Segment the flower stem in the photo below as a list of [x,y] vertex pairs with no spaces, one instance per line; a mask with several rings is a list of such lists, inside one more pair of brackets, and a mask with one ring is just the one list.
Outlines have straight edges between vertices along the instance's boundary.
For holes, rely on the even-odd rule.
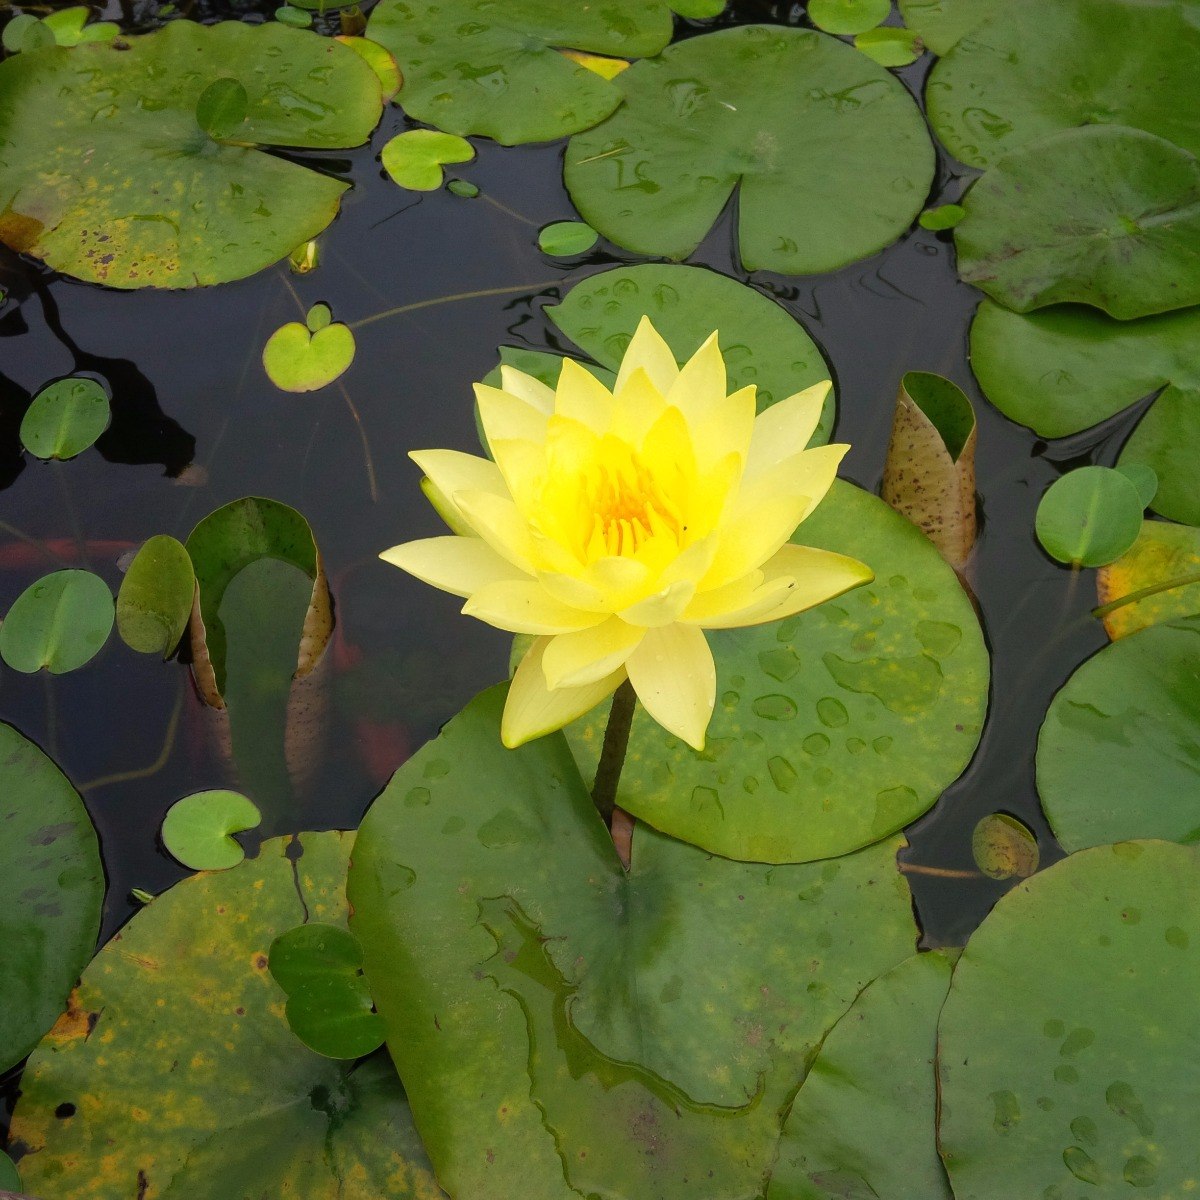
[[607,824],[611,825],[620,777],[625,760],[637,696],[630,682],[626,679],[614,693],[599,763],[592,791],[593,802]]
[[1155,584],[1128,594],[1092,610],[1092,616],[1102,619],[1122,607],[1163,592],[1200,583],[1200,572],[1193,572]]

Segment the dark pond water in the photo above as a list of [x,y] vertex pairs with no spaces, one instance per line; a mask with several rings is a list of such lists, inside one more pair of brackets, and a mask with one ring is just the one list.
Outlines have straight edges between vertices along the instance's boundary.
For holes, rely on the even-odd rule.
[[[0,317],[0,612],[37,576],[64,565],[88,566],[117,588],[121,555],[155,532],[184,538],[198,519],[229,500],[252,493],[285,501],[308,516],[326,561],[338,608],[330,702],[312,777],[268,830],[354,827],[395,766],[507,666],[507,636],[457,616],[458,603],[376,560],[381,548],[438,530],[405,452],[423,446],[476,447],[469,386],[493,368],[497,345],[564,349],[541,311],[583,276],[635,258],[602,249],[581,260],[550,260],[537,247],[538,227],[574,214],[561,184],[562,145],[505,149],[481,140],[467,174],[482,190],[478,198],[404,192],[383,177],[375,155],[407,122],[393,107],[365,148],[322,160],[355,183],[322,243],[321,267],[304,278],[279,267],[237,284],[183,293],[121,293],[73,282],[0,252],[0,282],[9,294]],[[740,272],[729,212],[693,259],[773,296],[804,324],[831,363],[840,401],[836,439],[854,444],[843,472],[869,489],[879,484],[898,380],[908,369],[936,370],[961,384],[977,404],[983,533],[967,571],[994,659],[990,715],[978,753],[966,773],[910,832],[909,864],[954,871],[972,870],[970,834],[979,817],[996,810],[1016,814],[1037,832],[1044,862],[1058,857],[1034,794],[1033,749],[1049,699],[1079,662],[1103,644],[1090,571],[1075,577],[1040,552],[1032,533],[1037,498],[1060,472],[1085,460],[1110,463],[1136,415],[1052,449],[1003,418],[982,399],[967,364],[967,327],[979,294],[957,281],[949,236],[916,229],[884,253],[832,275],[798,279]],[[2,675],[0,715],[45,748],[80,787],[100,834],[109,881],[104,938],[130,917],[130,888],[160,892],[186,872],[163,852],[156,837],[165,810],[185,793],[233,782],[185,666],[132,653],[115,637],[87,668],[62,677]],[[114,423],[95,448],[66,465],[22,458],[16,430],[28,401],[47,381],[72,372],[102,376],[114,395]],[[266,380],[259,358],[268,333],[319,300],[356,329],[358,356],[341,383],[309,397],[281,393]],[[918,909],[928,944],[960,944],[1008,885],[987,880],[912,874]],[[741,3],[722,20],[802,23],[793,6]],[[956,199],[966,183],[963,170],[943,157],[932,204]],[[105,13],[146,24],[153,8],[125,0]],[[899,75],[918,97],[926,67],[920,62]]]

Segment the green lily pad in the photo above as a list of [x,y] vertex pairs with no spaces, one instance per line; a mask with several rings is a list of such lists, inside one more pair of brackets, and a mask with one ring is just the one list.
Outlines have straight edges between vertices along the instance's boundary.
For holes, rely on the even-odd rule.
[[83,802],[68,780],[46,755],[9,725],[0,723],[0,977],[4,984],[0,1015],[0,1074],[22,1060],[63,1011],[69,991],[92,954],[99,931],[105,883],[97,839]]
[[[901,6],[908,24],[919,31],[935,52],[947,54],[932,71],[926,87],[927,112],[935,133],[955,157],[973,166],[988,167],[1009,151],[1056,131],[1100,124],[1123,125],[1155,134],[1193,153],[1200,153],[1200,128],[1188,99],[1195,89],[1194,64],[1200,52],[1200,30],[1187,4],[1165,3],[1144,4],[1115,0],[943,0],[922,4],[909,0]],[[952,49],[945,43],[960,38]]]
[[1102,615],[1106,630],[1113,641],[1152,624],[1200,612],[1200,529],[1157,521],[1145,521],[1137,540],[1125,555],[1099,572],[1097,579],[1098,598],[1103,607],[1125,598],[1130,599]]
[[241,794],[225,790],[210,790],[192,794],[177,801],[167,812],[162,828],[162,841],[169,853],[184,865],[194,870],[215,871],[224,870],[237,866],[245,857],[244,849],[231,835],[259,826],[262,814],[251,801]]
[[21,593],[0,625],[0,656],[9,667],[23,673],[34,673],[44,668],[55,674],[63,674],[86,664],[102,649],[112,629],[115,616],[113,598],[107,584],[97,576],[85,570],[69,569],[45,575]]
[[[785,621],[707,634],[717,666],[717,700],[704,751],[697,753],[637,710],[616,803],[655,828],[717,854],[763,862],[804,862],[840,855],[892,834],[928,810],[966,765],[978,741],[987,701],[989,661],[976,615],[952,569],[923,534],[878,499],[840,480],[797,532],[795,541],[851,555],[874,569],[875,582]],[[605,704],[566,729],[585,781],[594,780],[608,708]]]
[[327,324],[315,330],[299,322],[289,322],[278,329],[270,336],[263,350],[262,361],[267,375],[275,386],[287,392],[302,393],[318,390],[337,380],[352,364],[356,351],[355,337],[349,327],[341,323]]
[[912,30],[894,27],[880,27],[871,29],[857,35],[854,40],[855,48],[884,67],[895,68],[906,66],[916,61],[924,51],[924,45]]
[[809,0],[806,11],[809,18],[818,29],[831,34],[849,35],[862,33],[879,25],[888,15],[891,9],[890,0]]
[[1065,131],[1021,146],[1000,158],[964,197],[965,217],[955,229],[959,274],[1005,306],[1020,312],[1064,302],[1089,303],[1124,321],[1200,303],[1200,273],[1195,248],[1200,235],[1200,164],[1193,154],[1142,130],[1099,125]]
[[35,1194],[91,1200],[130,1200],[138,1194],[174,1200],[205,1194],[232,1198],[293,1195],[315,1200],[433,1200],[441,1195],[430,1173],[394,1072],[386,1061],[374,1058],[356,1068],[315,1055],[298,1044],[283,1018],[283,994],[268,977],[268,948],[280,933],[305,919],[345,924],[343,882],[353,835],[330,831],[265,842],[258,858],[225,872],[187,878],[138,913],[86,970],[70,1011],[30,1059],[11,1133],[27,1154],[19,1161],[26,1187]]
[[918,219],[918,223],[922,228],[933,231],[940,231],[954,228],[965,217],[965,209],[958,204],[950,203],[925,210]]
[[373,1010],[371,997],[362,974],[363,953],[357,939],[343,927],[312,922],[282,933],[271,946],[268,963],[272,976],[288,996],[286,1015],[290,1027],[306,1046],[318,1053],[333,1058],[354,1059],[375,1051],[384,1041],[383,1019]]
[[977,1200],[1010,1200],[1014,1197],[1177,1197],[1189,1194],[1199,1177],[1195,1136],[1200,1056],[1190,999],[1200,985],[1200,850],[1159,842],[1129,842],[1076,853],[1007,893],[972,937],[955,970],[938,1029],[941,1106],[939,1141],[955,1196]]
[[276,9],[274,13],[275,20],[289,26],[305,29],[311,28],[313,24],[313,17],[312,13],[304,9],[287,5],[283,5]]
[[772,868],[718,858],[642,827],[634,835],[631,871],[626,875],[560,734],[508,752],[498,740],[503,687],[485,692],[401,768],[364,820],[354,854],[349,893],[372,995],[387,1025],[388,1041],[440,1180],[456,1200],[493,1200],[498,1196],[620,1195],[677,1200],[695,1196],[697,1179],[710,1200],[758,1195],[778,1137],[782,1112],[820,1039],[867,981],[912,953],[914,933],[907,888],[895,868],[896,838],[836,862]]
[[906,230],[923,206],[933,178],[934,154],[921,114],[905,87],[886,70],[838,39],[812,31],[773,26],[743,26],[681,41],[657,58],[636,63],[613,82],[626,101],[604,124],[570,139],[565,160],[564,181],[582,218],[611,241],[638,254],[683,259],[695,250],[737,190],[738,251],[744,267],[797,275],[831,270],[884,249]]
[[1,36],[3,48],[12,54],[32,51],[55,43],[54,31],[41,20],[31,14],[18,12],[5,26]]
[[1021,316],[986,300],[980,307],[971,329],[971,364],[988,399],[1008,417],[1050,438],[1067,436],[1092,427],[1163,387],[1122,450],[1121,461],[1147,464],[1158,474],[1159,486],[1152,504],[1155,511],[1171,519],[1200,526],[1200,490],[1195,487],[1195,463],[1200,460],[1200,361],[1194,351],[1200,336],[1200,308],[1127,322],[1116,321],[1092,309],[1070,306]]
[[982,818],[975,826],[972,836],[972,854],[977,867],[987,877],[998,880],[1029,877],[1038,870],[1040,855],[1035,835],[1022,821],[1006,813],[992,813]]
[[545,227],[539,232],[538,241],[539,247],[544,253],[554,256],[569,256],[585,253],[594,247],[598,239],[598,234],[586,223],[574,221],[563,221],[553,223]]
[[138,652],[159,654],[165,659],[173,653],[185,633],[192,610],[196,587],[194,570],[187,549],[177,540],[167,535],[156,535],[147,540],[137,552],[122,582],[116,601],[116,622],[119,634],[126,644]]
[[1200,679],[1195,668],[1200,649],[1200,615],[1146,628],[1109,645],[1078,668],[1052,702],[1040,734],[1037,755],[1038,788],[1048,820],[1060,843],[1069,851],[1125,839],[1154,838],[1183,842],[1200,841],[1200,778],[1195,765],[1196,748],[1200,741]]
[[66,378],[50,384],[36,395],[21,421],[20,432],[21,442],[28,451],[40,458],[66,460],[74,457],[92,445],[107,428],[112,418],[108,394],[97,381],[87,378]]
[[0,1188],[14,1195],[22,1186],[19,1174],[11,1159],[2,1151],[0,1151]]
[[393,52],[405,78],[397,100],[409,116],[452,134],[487,136],[506,145],[557,139],[602,121],[621,101],[621,92],[611,83],[558,52],[567,49],[626,58],[657,54],[670,42],[673,28],[670,10],[664,0],[608,0],[603,4],[563,4],[558,0],[380,0],[368,21],[367,36]]
[[1136,487],[1127,476],[1114,469],[1097,466],[1086,466],[1064,474],[1050,486],[1039,501],[1035,519],[1035,530],[1039,541],[1048,554],[1060,562],[1076,566],[1097,567],[1113,562],[1132,546],[1140,533],[1144,506]]
[[936,1095],[934,1065],[937,1019],[950,984],[953,956],[942,951],[913,955],[869,984],[826,1038],[790,1110],[765,1200],[898,1200],[908,1196],[924,1200],[952,1200],[935,1141]]
[[1140,463],[1132,461],[1118,464],[1115,469],[1131,481],[1134,485],[1144,508],[1148,507],[1153,501],[1158,489],[1158,480],[1157,473],[1150,467]]
[[235,136],[243,126],[249,113],[249,98],[246,89],[238,80],[231,77],[223,77],[215,80],[205,88],[198,98],[195,111],[197,123],[203,131],[216,140],[226,140]]
[[[703,267],[650,264],[616,268],[584,278],[569,291],[561,304],[545,309],[552,322],[598,363],[615,371],[643,314],[649,316],[680,362],[686,361],[714,330],[719,331],[730,391],[754,384],[759,411],[833,375],[818,347],[790,313],[752,288]],[[835,402],[832,390],[825,403],[820,423],[810,445],[827,443],[835,420]]]
[[[287,256],[293,248],[320,232],[335,216],[345,183],[258,149],[263,146],[326,150],[364,143],[381,116],[380,81],[361,57],[336,41],[271,22],[256,27],[234,20],[207,27],[176,19],[159,31],[110,43],[49,48],[0,63],[0,240],[78,278],[115,287],[190,287],[242,278]],[[210,84],[229,76],[248,92],[248,115],[236,145],[214,142],[196,122],[197,102]]]
[[41,21],[53,32],[56,43],[62,46],[72,46],[84,42],[111,41],[119,34],[120,28],[115,22],[105,21],[88,23],[92,11],[86,4],[61,9],[47,14]]
[[394,182],[403,187],[414,190],[437,190],[443,183],[443,164],[469,161],[475,157],[474,147],[462,137],[429,129],[414,129],[396,135],[385,144],[381,153],[382,165]]

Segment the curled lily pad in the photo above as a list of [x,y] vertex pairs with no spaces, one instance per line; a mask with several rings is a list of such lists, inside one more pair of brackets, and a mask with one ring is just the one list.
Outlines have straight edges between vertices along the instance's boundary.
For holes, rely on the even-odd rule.
[[34,673],[44,668],[55,674],[66,673],[88,663],[103,647],[111,631],[115,617],[113,598],[107,584],[97,576],[85,570],[69,569],[44,576],[26,589],[14,602],[0,627],[0,656],[12,669],[25,673]]
[[0,1016],[0,1074],[22,1060],[63,1011],[70,990],[92,954],[98,934],[105,883],[97,839],[83,802],[67,778],[43,752],[9,725],[0,723],[0,920],[0,977],[4,982]]
[[271,946],[268,963],[273,977],[288,996],[286,1015],[290,1027],[306,1046],[318,1053],[332,1058],[353,1059],[373,1052],[384,1042],[383,1019],[375,1012],[362,974],[363,952],[355,936],[339,926],[315,922],[301,925],[280,935]]
[[506,145],[555,139],[588,127],[603,119],[620,103],[621,94],[614,85],[558,51],[571,49],[611,56],[634,57],[658,54],[670,41],[674,25],[665,0],[613,0],[605,5],[563,4],[558,0],[384,0],[373,9],[366,34],[394,53],[405,79],[397,100],[410,116],[452,134],[488,136]]
[[1049,822],[1061,844],[1069,851],[1129,838],[1159,838],[1190,843],[1200,839],[1200,778],[1195,767],[1196,746],[1200,743],[1200,679],[1195,668],[1200,649],[1200,615],[1148,627],[1106,647],[1077,670],[1053,700],[1040,734],[1037,755],[1038,787]]
[[351,365],[356,354],[356,342],[352,331],[344,323],[329,323],[327,310],[324,324],[290,322],[277,329],[268,340],[263,350],[262,361],[266,374],[277,387],[287,392],[304,393],[319,390],[340,378]]
[[957,158],[974,166],[988,167],[1009,151],[1055,131],[1099,124],[1121,125],[1148,131],[1194,153],[1200,153],[1200,131],[1190,105],[1183,101],[1194,89],[1194,64],[1200,52],[1200,31],[1186,3],[1131,4],[1124,0],[937,0],[903,0],[906,22],[921,33],[934,51],[947,55],[933,69],[926,87],[927,112],[937,136]]
[[[66,273],[114,287],[189,287],[241,278],[269,265],[324,228],[336,213],[345,183],[260,150],[260,146],[328,149],[355,146],[367,140],[382,108],[378,77],[357,54],[334,41],[272,22],[255,26],[232,20],[208,27],[177,19],[158,31],[112,44],[88,44],[14,57],[0,65],[0,173],[6,178],[0,240]],[[210,84],[229,76],[248,93],[248,114],[236,144],[213,143],[196,121],[197,102]]]
[[960,275],[1018,313],[1065,301],[1090,304],[1124,321],[1200,303],[1200,269],[1194,249],[1200,237],[1200,164],[1193,154],[1151,133],[1115,126],[1099,125],[1065,131],[1024,145],[1006,154],[973,186],[964,199],[965,217],[955,230]]
[[1058,561],[1076,566],[1096,567],[1112,562],[1126,552],[1134,543],[1141,529],[1143,504],[1136,487],[1124,474],[1111,468],[1088,466],[1071,471],[1054,482],[1039,501],[1035,522],[1037,537],[1045,551]]
[[283,1016],[283,996],[268,977],[268,950],[276,936],[305,919],[344,925],[346,909],[343,887],[352,834],[308,833],[264,843],[259,857],[228,871],[185,879],[136,914],[86,969],[69,1011],[31,1057],[11,1133],[26,1152],[20,1163],[26,1187],[36,1194],[102,1200],[130,1200],[138,1193],[174,1200],[205,1194],[224,1197],[301,1195],[313,1200],[434,1200],[441,1195],[430,1173],[393,1068],[378,1057],[355,1067],[318,1056],[297,1043]]
[[238,793],[225,790],[210,790],[192,794],[177,801],[168,811],[162,827],[163,845],[178,861],[192,869],[209,871],[226,870],[239,864],[245,858],[244,849],[231,835],[259,826],[262,814],[251,801]]
[[593,248],[598,240],[598,233],[587,224],[575,221],[554,222],[539,231],[538,241],[539,247],[544,253],[554,256],[569,256],[585,253]]
[[1098,572],[1097,589],[1106,630],[1113,641],[1152,624],[1200,612],[1200,529],[1156,521],[1145,521],[1135,543],[1124,555]]
[[685,1200],[696,1196],[737,1197],[758,1195],[778,1137],[782,1113],[820,1039],[867,981],[911,954],[915,930],[906,887],[895,869],[896,838],[834,862],[770,867],[721,859],[640,826],[634,834],[631,869],[626,874],[560,734],[507,752],[498,738],[504,688],[484,692],[399,771],[363,821],[348,887],[368,980],[439,1179],[456,1200],[519,1196],[564,1200],[582,1194]]
[[1040,857],[1036,837],[1028,827],[1018,819],[1006,813],[994,813],[986,816],[977,823],[972,833],[972,852],[976,865],[983,874],[993,879],[1027,878],[1037,871]]
[[103,387],[94,379],[74,377],[59,380],[47,386],[35,397],[21,422],[20,435],[23,446],[38,458],[67,460],[74,457],[92,445],[107,428],[111,419],[109,398]]
[[809,18],[817,28],[827,33],[843,35],[859,34],[878,26],[888,15],[891,9],[890,0],[809,0],[806,10]]
[[[879,500],[840,480],[796,533],[796,541],[848,554],[872,566],[875,582],[785,621],[709,635],[716,664],[716,706],[703,752],[698,753],[637,711],[617,798],[618,806],[661,831],[729,857],[767,862],[803,862],[839,855],[889,835],[927,810],[962,770],[977,745],[987,698],[988,659],[977,617],[955,574],[921,532]],[[566,729],[584,779],[594,780],[608,711],[606,704]]]
[[396,135],[385,144],[381,153],[382,164],[392,180],[404,188],[427,191],[439,188],[443,181],[442,164],[470,161],[475,155],[475,149],[464,137],[428,129],[414,129]]
[[1122,449],[1121,462],[1140,462],[1154,469],[1160,482],[1152,504],[1155,511],[1174,520],[1200,525],[1200,490],[1195,485],[1195,463],[1200,460],[1200,361],[1194,351],[1200,336],[1200,307],[1129,322],[1116,321],[1093,309],[1070,306],[1029,314],[1015,314],[987,300],[980,307],[971,329],[971,364],[986,395],[1005,415],[1047,437],[1062,437],[1090,428],[1159,389],[1163,389]]
[[563,177],[580,216],[609,240],[636,253],[679,259],[693,253],[737,190],[738,248],[744,267],[799,275],[831,270],[880,250],[902,234],[923,206],[932,179],[934,155],[921,114],[903,85],[883,68],[835,38],[813,31],[771,26],[743,26],[685,40],[670,47],[660,57],[635,64],[615,80],[626,101],[604,124],[570,139]]
[[195,595],[195,573],[186,548],[175,539],[166,535],[156,535],[142,544],[129,567],[118,594],[116,604],[116,624],[122,640],[134,650],[144,653],[158,653],[165,659],[176,649],[187,628]]
[[937,1103],[934,1065],[937,1020],[950,983],[953,955],[937,951],[914,955],[870,983],[827,1036],[788,1114],[765,1200],[867,1200],[918,1197],[922,1200],[953,1200],[936,1148],[935,1127]]
[[938,1027],[941,1107],[939,1143],[955,1196],[986,1200],[1052,1196],[1109,1198],[1186,1196],[1196,1175],[1195,1119],[1200,1059],[1190,1004],[1180,1001],[1200,987],[1200,850],[1149,841],[1098,847],[1070,856],[1008,892],[974,934],[957,965]]
[[380,79],[383,99],[387,101],[392,99],[400,89],[403,79],[395,59],[386,48],[374,41],[362,36],[340,35],[335,39],[357,52],[372,68]]

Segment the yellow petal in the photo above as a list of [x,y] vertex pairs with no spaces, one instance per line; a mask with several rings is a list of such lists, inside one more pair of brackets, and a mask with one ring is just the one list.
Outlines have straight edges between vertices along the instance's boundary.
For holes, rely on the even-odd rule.
[[666,402],[663,393],[655,384],[646,370],[639,367],[628,374],[617,386],[614,391],[612,431],[614,435],[634,446],[639,446],[652,426],[666,409]]
[[698,751],[703,749],[706,731],[715,703],[716,673],[711,651],[703,634],[696,626],[677,624],[649,630],[624,667],[640,701],[654,720]]
[[445,494],[440,491],[428,476],[423,476],[419,486],[433,508],[453,533],[466,537],[476,537],[475,533],[458,509]]
[[494,440],[519,439],[540,443],[545,440],[548,414],[524,400],[503,390],[476,382],[474,389],[480,417],[489,447]]
[[729,515],[736,520],[742,513],[751,511],[768,499],[788,495],[807,497],[809,504],[802,511],[797,524],[808,516],[828,491],[835,479],[841,462],[850,448],[847,444],[833,444],[802,451],[775,464],[753,477],[743,475],[737,499]]
[[572,359],[565,358],[555,393],[554,411],[557,416],[568,418],[582,423],[599,436],[608,432],[612,420],[613,394],[592,374]]
[[466,491],[455,494],[455,502],[469,524],[477,534],[502,556],[519,568],[523,573],[532,575],[536,571],[532,560],[533,543],[527,523],[511,499],[480,491]]
[[800,522],[800,515],[808,506],[808,497],[785,496],[765,501],[755,507],[722,522],[720,529],[720,546],[708,571],[700,583],[700,591],[708,591],[734,582],[759,567],[787,542]]
[[500,369],[501,375],[502,390],[524,401],[548,417],[554,410],[554,390],[534,377],[508,365],[502,365]]
[[464,491],[481,491],[507,497],[508,491],[503,475],[496,464],[486,459],[454,450],[412,451],[409,456],[425,474],[438,498],[432,502],[440,514],[444,505],[461,517],[461,513],[454,498],[456,493]]
[[678,620],[695,594],[696,586],[692,580],[679,580],[646,598],[631,605],[619,613],[620,617],[631,624],[648,628],[666,625]]
[[542,663],[543,656],[550,639],[538,638],[519,664],[510,686],[502,719],[501,736],[504,746],[512,749],[564,726],[588,712],[613,692],[625,678],[624,670],[620,669],[595,683],[579,687],[550,690],[546,684]]
[[552,689],[588,685],[608,676],[622,666],[644,636],[645,630],[630,625],[616,617],[611,617],[593,627],[552,637],[544,653],[542,664],[548,686]]
[[379,555],[381,559],[404,570],[432,586],[459,596],[466,597],[486,586],[500,581],[527,578],[479,537],[441,536],[413,541],[390,548]]
[[678,407],[688,416],[689,420],[698,422],[727,396],[726,368],[719,346],[717,333],[713,332],[682,367],[666,396],[668,404]]
[[832,386],[831,381],[825,380],[766,408],[756,419],[746,465],[746,476],[752,477],[781,461],[805,449],[819,422],[824,402]]
[[626,350],[617,375],[615,391],[619,391],[638,368],[644,369],[655,387],[665,397],[678,377],[679,369],[673,353],[663,338],[654,328],[648,316],[643,316]]
[[756,402],[756,387],[748,386],[720,400],[705,412],[703,417],[691,422],[698,461],[702,470],[708,470],[731,454],[737,455],[741,465],[746,461],[755,426]]
[[465,614],[512,633],[548,635],[584,630],[605,620],[603,614],[585,612],[565,604],[551,596],[541,584],[532,580],[500,580],[485,585],[471,596],[462,610]]

